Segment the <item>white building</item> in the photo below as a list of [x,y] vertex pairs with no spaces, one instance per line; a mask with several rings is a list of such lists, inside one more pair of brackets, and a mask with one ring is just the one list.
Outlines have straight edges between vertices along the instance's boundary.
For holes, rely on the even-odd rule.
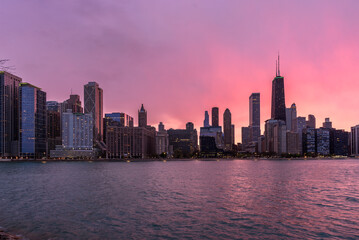
[[91,113],[86,114],[78,113],[73,113],[70,110],[62,114],[62,144],[65,149],[86,150],[93,150],[93,118]]
[[52,150],[50,154],[51,157],[59,158],[66,157],[72,158],[73,157],[89,157],[93,156],[93,117],[91,113],[86,114],[80,113],[74,113],[70,110],[66,110],[68,111],[62,114],[62,145],[56,147],[56,150]]

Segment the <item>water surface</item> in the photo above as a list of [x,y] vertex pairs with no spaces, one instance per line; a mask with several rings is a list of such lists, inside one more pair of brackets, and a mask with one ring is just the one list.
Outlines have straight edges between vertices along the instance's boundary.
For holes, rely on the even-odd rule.
[[11,232],[20,234],[30,239],[243,239],[253,238],[258,239],[334,239],[359,239],[359,160],[267,161],[234,160],[236,161],[211,161],[145,162],[133,163],[111,162],[49,162],[45,164],[37,163],[0,163],[0,226]]

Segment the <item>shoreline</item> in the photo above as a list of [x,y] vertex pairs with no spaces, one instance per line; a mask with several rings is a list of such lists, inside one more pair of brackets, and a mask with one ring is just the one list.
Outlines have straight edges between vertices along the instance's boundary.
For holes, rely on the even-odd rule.
[[24,239],[23,237],[16,235],[8,233],[1,229],[0,230],[0,240],[19,240]]
[[3,162],[39,162],[43,163],[50,162],[164,162],[187,161],[233,161],[237,160],[260,161],[296,161],[319,160],[359,160],[358,158],[342,157],[330,157],[308,158],[301,157],[299,158],[258,158],[252,157],[254,158],[166,158],[160,159],[162,158],[155,158],[135,159],[137,158],[129,159],[112,159],[108,158],[94,159],[0,159],[0,163]]

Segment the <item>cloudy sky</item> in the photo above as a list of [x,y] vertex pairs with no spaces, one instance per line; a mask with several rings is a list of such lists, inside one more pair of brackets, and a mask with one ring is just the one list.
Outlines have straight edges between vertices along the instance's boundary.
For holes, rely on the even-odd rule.
[[186,122],[192,121],[198,129],[203,124],[204,112],[214,106],[220,107],[220,124],[222,124],[224,108],[229,108],[232,114],[232,121],[236,126],[236,142],[240,141],[240,127],[248,125],[248,98],[252,92],[261,92],[261,122],[270,117],[271,82],[275,75],[275,61],[279,50],[281,59],[281,73],[285,79],[285,91],[287,108],[295,101],[300,116],[315,115],[317,119],[317,127],[323,123],[325,117],[330,117],[334,127],[349,130],[351,126],[359,124],[359,29],[359,1],[339,0],[294,1],[186,0],[121,0],[60,0],[1,0],[0,17],[1,34],[0,41],[0,58],[11,59],[11,64],[16,66],[15,74],[46,91],[48,100],[64,101],[71,92],[79,94],[83,102],[83,85],[90,81],[97,81],[104,90],[104,113],[119,111],[128,113],[137,119],[137,112],[142,102],[148,111],[148,122],[155,126],[162,120],[167,128],[184,128]]

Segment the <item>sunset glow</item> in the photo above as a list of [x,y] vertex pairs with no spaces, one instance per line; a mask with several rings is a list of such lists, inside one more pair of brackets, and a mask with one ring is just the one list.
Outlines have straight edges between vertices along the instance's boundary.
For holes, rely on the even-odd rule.
[[317,126],[321,125],[325,117],[330,117],[334,128],[348,130],[359,122],[359,99],[355,98],[359,85],[359,60],[358,1],[227,1],[225,6],[222,1],[100,1],[46,1],[19,1],[3,0],[1,4],[1,27],[3,35],[0,39],[1,58],[11,59],[11,65],[17,66],[13,73],[46,91],[48,100],[64,101],[72,92],[80,95],[83,102],[83,85],[90,81],[98,81],[104,92],[104,113],[123,111],[134,117],[137,126],[137,111],[143,102],[148,112],[148,123],[155,126],[162,120],[167,128],[184,128],[186,123],[192,121],[197,129],[203,125],[204,111],[216,106],[220,109],[220,126],[223,121],[223,112],[227,107],[232,111],[232,121],[236,127],[236,142],[240,142],[240,127],[248,125],[248,98],[252,92],[261,92],[261,111],[262,133],[264,121],[270,117],[271,83],[275,75],[275,61],[279,50],[281,58],[281,73],[284,78],[287,108],[295,101],[299,116],[314,114],[317,120]]

